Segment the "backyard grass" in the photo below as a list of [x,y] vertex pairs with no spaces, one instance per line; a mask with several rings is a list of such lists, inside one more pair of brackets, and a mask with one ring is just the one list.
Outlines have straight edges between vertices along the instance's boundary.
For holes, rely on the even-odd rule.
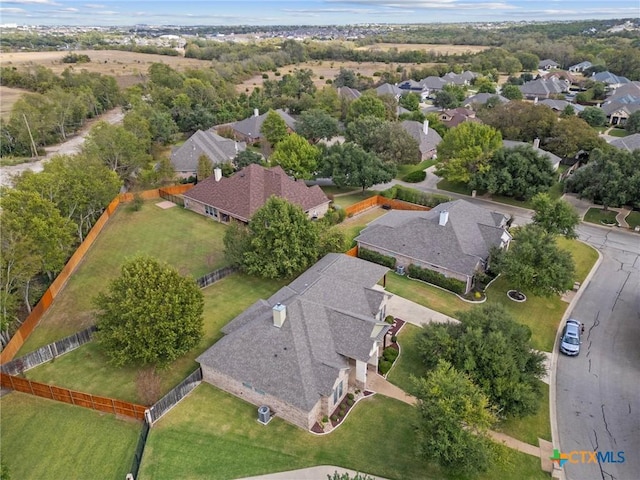
[[133,212],[127,204],[120,206],[115,215],[111,218],[82,262],[41,320],[39,325],[19,352],[18,356],[76,332],[94,323],[92,299],[97,293],[105,289],[109,282],[119,275],[121,266],[126,258],[139,254],[150,255],[173,266],[182,274],[197,278],[224,265],[223,238],[226,227],[193,212],[177,207],[163,210],[154,205],[160,200],[144,202],[141,211]]
[[423,171],[437,163],[437,159],[430,159],[422,161],[418,164],[405,164],[397,166],[397,173],[396,178],[401,180],[406,175],[415,171]]
[[[411,376],[419,378],[426,376],[427,370],[423,365],[417,347],[417,339],[424,330],[420,327],[410,324],[406,324],[399,333],[398,340],[401,349],[401,353],[389,375],[388,380],[408,393],[416,394]],[[549,386],[540,381],[540,387],[543,393],[539,401],[538,411],[534,414],[523,418],[506,420],[497,425],[495,429],[532,445],[538,445],[538,437],[551,441],[549,409]]]
[[141,426],[138,421],[118,419],[114,416],[13,391],[0,399],[0,415],[2,427],[0,434],[0,449],[3,462],[7,464],[11,479],[57,480],[62,479],[124,479],[130,469]]
[[356,245],[355,244],[354,240],[365,227],[371,222],[377,218],[389,212],[379,207],[376,207],[350,218],[345,219],[342,223],[337,226],[338,229],[344,232],[346,245],[350,248]]
[[351,194],[335,197],[333,201],[337,205],[342,208],[345,208],[352,205],[378,194],[378,192],[369,190],[364,191],[360,190]]
[[459,182],[451,182],[447,180],[443,179],[437,185],[438,189],[460,194],[465,195],[471,195],[472,191],[467,184]]
[[611,128],[613,129],[609,130],[608,135],[615,137],[625,137],[629,135],[629,134],[625,129],[615,128]]
[[[260,279],[240,274],[233,274],[203,290],[205,296],[204,317],[204,335],[198,345],[184,356],[172,363],[167,369],[160,371],[163,392],[170,390],[190,373],[197,368],[196,357],[223,336],[219,329],[260,298],[267,298],[288,282],[283,280]],[[136,387],[136,379],[139,369],[135,367],[125,367],[117,368],[110,365],[106,356],[96,342],[91,342],[50,362],[26,372],[27,378],[76,390],[138,403],[142,403]]]
[[631,229],[633,229],[637,226],[640,225],[640,211],[633,211],[626,217],[626,221],[629,225]]
[[[377,395],[361,402],[353,409],[341,427],[327,436],[316,436],[291,425],[276,417],[266,427],[256,422],[256,407],[204,383],[169,413],[151,430],[143,458],[140,478],[157,480],[180,478],[198,479],[202,478],[231,479],[326,464],[339,466],[391,479],[456,479],[436,466],[428,464],[415,455],[415,409],[404,403]],[[529,479],[546,478],[540,470],[539,458],[535,463],[525,460],[523,454],[510,453],[509,467],[496,467],[477,479]]]
[[358,187],[339,187],[330,185],[320,187],[326,196],[332,195],[334,196],[344,194],[361,192],[363,190]]
[[616,224],[616,220],[617,212],[609,210],[606,211],[600,208],[590,208],[585,215],[583,220],[586,222],[593,223],[598,225],[602,225],[603,223],[610,224]]

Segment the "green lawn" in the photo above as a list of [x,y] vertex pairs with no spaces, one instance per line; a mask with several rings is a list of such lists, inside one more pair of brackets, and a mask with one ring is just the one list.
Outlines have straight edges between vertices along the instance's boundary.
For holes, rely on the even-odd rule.
[[402,180],[403,177],[408,174],[415,171],[423,171],[437,163],[437,159],[430,159],[422,161],[418,164],[411,164],[399,165],[397,169],[397,173],[396,178]]
[[443,179],[437,185],[438,189],[465,195],[471,195],[472,191],[467,184],[459,182],[451,182],[447,180]]
[[629,133],[624,129],[616,128],[614,128],[609,131],[608,135],[615,137],[625,137],[629,135]]
[[473,304],[461,300],[454,294],[419,281],[410,279],[408,277],[399,275],[394,272],[387,274],[386,286],[386,290],[424,306],[440,312],[451,317],[456,318],[456,313],[460,311],[465,311],[473,308]]
[[130,469],[141,426],[138,421],[118,419],[114,416],[17,392],[13,392],[0,400],[0,412],[1,424],[0,439],[1,457],[8,466],[11,479],[57,480],[62,479],[124,479]]
[[576,267],[575,281],[582,283],[594,265],[598,258],[598,252],[590,246],[582,242],[575,240],[569,240],[563,237],[559,237],[557,240],[559,247],[571,251]]
[[631,229],[633,229],[637,226],[640,225],[640,211],[633,211],[626,217],[626,221],[629,225]]
[[[173,363],[165,370],[161,371],[163,393],[168,391],[198,366],[194,359],[221,337],[220,329],[236,316],[260,298],[267,298],[288,282],[281,280],[264,280],[240,274],[233,274],[203,290],[205,296],[204,319],[204,335],[199,344],[186,355]],[[61,386],[76,390],[138,403],[142,403],[137,391],[136,380],[139,369],[132,367],[117,368],[110,365],[107,358],[99,347],[96,342],[91,342],[48,363],[26,372],[27,377],[34,380]]]
[[602,225],[603,222],[611,224],[615,224],[616,220],[617,212],[609,210],[605,211],[604,209],[600,208],[590,208],[587,212],[584,217],[584,221],[587,222]]
[[155,205],[159,200],[145,202],[140,211],[132,212],[126,205],[119,207],[79,266],[21,350],[19,356],[46,344],[72,334],[94,323],[92,299],[98,292],[105,289],[110,280],[118,276],[122,263],[126,258],[139,254],[151,255],[174,266],[181,274],[199,277],[224,265],[223,238],[226,227],[193,212],[177,207],[163,210]]
[[[398,337],[401,353],[388,377],[389,381],[411,394],[416,394],[410,376],[423,377],[427,372],[418,353],[416,341],[423,329],[415,325],[405,324]],[[546,384],[539,382],[543,394],[540,399],[538,413],[519,419],[511,419],[496,426],[495,429],[532,445],[538,445],[538,437],[551,441],[549,409],[549,390]]]
[[[415,409],[404,403],[377,395],[359,403],[340,428],[325,436],[316,436],[291,425],[276,417],[266,427],[256,422],[256,407],[204,383],[155,425],[150,434],[142,463],[140,478],[158,480],[179,478],[202,479],[229,479],[326,464],[340,466],[392,479],[456,479],[440,469],[417,458],[415,454],[415,436],[413,426],[416,420]],[[477,479],[528,479],[547,478],[540,470],[540,463],[527,460],[523,454],[511,453],[508,467],[497,467]]]
[[369,190],[362,191],[360,190],[348,195],[339,196],[334,198],[334,203],[342,208],[345,208],[352,205],[378,194],[378,192]]
[[326,186],[320,187],[327,196],[332,195],[334,196],[337,195],[360,192],[362,189],[358,187],[348,187]]

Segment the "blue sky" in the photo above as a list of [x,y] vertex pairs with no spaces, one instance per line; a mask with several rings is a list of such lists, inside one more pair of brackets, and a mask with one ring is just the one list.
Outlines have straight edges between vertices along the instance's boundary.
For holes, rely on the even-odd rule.
[[164,25],[227,25],[250,24],[256,25],[289,24],[325,25],[331,24],[380,23],[484,22],[519,20],[561,20],[627,18],[640,16],[640,0],[370,0],[250,1],[246,0],[226,1],[210,1],[153,0],[137,1],[101,0],[78,1],[70,0],[0,0],[0,23],[13,23],[35,25],[131,25],[135,24]]

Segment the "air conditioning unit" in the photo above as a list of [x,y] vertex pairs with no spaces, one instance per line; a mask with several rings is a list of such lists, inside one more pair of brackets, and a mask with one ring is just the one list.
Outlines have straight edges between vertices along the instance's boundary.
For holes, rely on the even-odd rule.
[[268,406],[264,405],[258,408],[258,421],[261,423],[265,425],[271,420],[271,414],[270,409]]
[[400,275],[404,275],[405,273],[405,267],[401,265],[398,265],[396,268],[396,273]]

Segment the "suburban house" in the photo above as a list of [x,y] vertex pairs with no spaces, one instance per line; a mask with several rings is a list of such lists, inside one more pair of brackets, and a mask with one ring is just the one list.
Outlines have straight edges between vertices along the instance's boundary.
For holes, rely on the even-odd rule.
[[388,83],[384,83],[379,86],[375,89],[377,96],[384,95],[389,95],[393,96],[397,101],[402,94],[409,93],[405,90],[403,90],[396,86]]
[[498,99],[499,103],[508,103],[510,100],[503,96],[498,94],[484,93],[479,93],[464,99],[463,106],[470,109],[475,109],[479,105],[485,105],[488,101],[494,97]]
[[259,300],[221,329],[224,336],[195,360],[201,364],[203,380],[257,406],[268,406],[277,416],[304,429],[310,429],[325,416],[330,416],[350,390],[366,390],[368,373],[377,371],[378,359],[390,325],[384,322],[387,301],[390,296],[377,285],[389,270],[385,267],[343,254],[330,253],[287,286],[282,288],[267,300]]
[[464,122],[469,121],[481,123],[479,119],[476,118],[476,115],[474,110],[462,107],[460,107],[453,109],[445,109],[439,113],[439,120],[448,127],[452,128]]
[[416,121],[406,120],[401,122],[401,127],[414,138],[419,143],[419,147],[421,154],[421,160],[427,160],[435,157],[436,153],[436,147],[442,140],[441,136],[433,129],[430,129],[428,120],[426,120],[422,123]]
[[601,106],[601,107],[608,119],[610,125],[624,125],[631,114],[640,109],[640,82],[629,82],[614,89]]
[[187,178],[196,174],[198,167],[199,158],[203,155],[207,157],[214,165],[218,165],[231,162],[236,155],[246,149],[246,143],[236,141],[222,137],[212,130],[203,131],[198,129],[182,146],[173,148],[171,155],[171,162],[177,175],[182,178]]
[[423,94],[427,97],[434,97],[436,93],[443,90],[445,86],[450,83],[440,77],[434,76],[429,76],[420,81],[422,85],[423,89]]
[[475,274],[486,270],[491,247],[507,248],[512,238],[506,229],[508,218],[502,214],[485,209],[464,200],[457,200],[441,204],[429,211],[410,211],[394,210],[370,223],[355,239],[359,249],[368,249],[396,259],[396,267],[408,268],[410,264],[437,272],[449,278],[454,278],[465,283],[465,294],[472,289]]
[[[554,171],[557,171],[562,159],[556,155],[548,151],[539,148],[540,141],[537,137],[533,143],[533,149],[538,153],[543,156],[547,158],[552,166]],[[531,144],[521,141],[503,140],[503,146],[508,149],[517,147],[522,146],[531,146]]]
[[358,99],[361,95],[361,92],[355,89],[345,86],[337,88],[338,94],[341,98],[346,100],[351,101]]
[[590,62],[588,61],[584,61],[577,64],[573,65],[568,68],[568,71],[574,73],[581,73],[588,69],[592,67],[594,65]]
[[422,102],[428,97],[428,91],[423,84],[412,79],[408,79],[398,84],[398,88],[406,92],[411,92],[419,94]]
[[527,82],[519,87],[523,95],[526,99],[533,100],[537,98],[550,98],[555,95],[561,94],[569,90],[570,83],[564,80],[560,80],[553,76],[552,78],[546,79],[541,78]]
[[[268,112],[260,115],[258,109],[254,109],[254,115],[246,119],[228,125],[233,131],[235,138],[245,142],[248,144],[252,144],[262,139],[261,129]],[[287,113],[281,109],[274,110],[284,121],[290,131],[295,130],[295,120]]]
[[614,89],[631,82],[625,77],[616,75],[608,71],[601,72],[595,73],[591,76],[591,80],[604,83],[610,88]]
[[571,103],[565,100],[551,99],[545,99],[541,101],[540,100],[539,104],[547,106],[553,110],[557,113],[562,113],[566,107],[570,105],[574,110],[575,113],[577,114],[583,111],[585,107],[579,104],[575,103]]
[[640,149],[640,133],[636,133],[628,136],[614,139],[609,142],[609,144],[617,148],[631,152]]
[[539,60],[538,68],[541,70],[546,70],[555,69],[559,67],[558,63],[550,59],[545,59],[540,61]]
[[263,206],[271,195],[283,198],[296,205],[300,206],[310,218],[320,218],[327,212],[330,201],[318,185],[309,187],[302,181],[297,181],[288,176],[280,166],[266,168],[256,164],[252,164],[228,177],[222,177],[221,169],[215,169],[214,174],[199,183],[183,195],[185,207],[198,213],[209,217],[217,221],[226,223],[233,219],[244,223],[248,223],[256,210]]
[[466,71],[460,74],[452,72],[443,75],[442,79],[446,81],[449,84],[458,85],[462,85],[466,86],[470,85],[473,80],[479,76],[478,74],[470,71]]

